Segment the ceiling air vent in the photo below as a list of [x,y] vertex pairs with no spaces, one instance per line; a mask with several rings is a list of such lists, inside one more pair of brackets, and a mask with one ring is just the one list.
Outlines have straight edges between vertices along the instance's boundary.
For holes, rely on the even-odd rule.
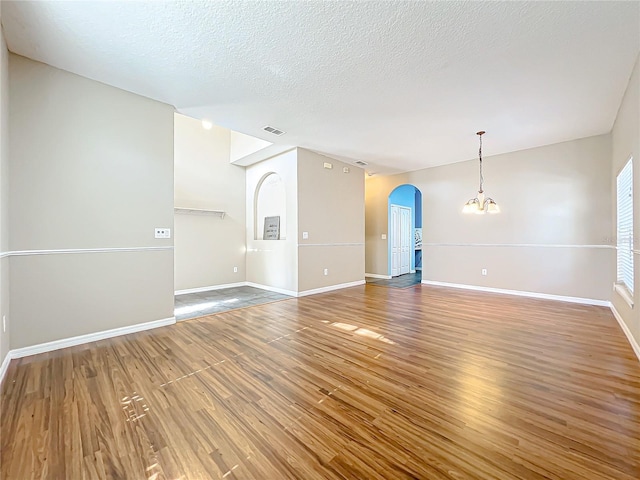
[[368,165],[367,163],[359,160],[354,162],[356,163],[355,164],[359,165],[360,166],[364,166]]
[[285,132],[283,131],[270,126],[265,126],[264,128],[263,126],[263,130],[273,134],[279,136],[283,135]]

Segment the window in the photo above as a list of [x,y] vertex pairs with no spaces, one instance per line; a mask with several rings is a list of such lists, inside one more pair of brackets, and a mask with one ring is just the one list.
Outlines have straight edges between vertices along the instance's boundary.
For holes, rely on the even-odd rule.
[[633,230],[633,174],[632,159],[631,157],[617,177],[617,283],[625,287],[628,292],[632,295],[634,287]]

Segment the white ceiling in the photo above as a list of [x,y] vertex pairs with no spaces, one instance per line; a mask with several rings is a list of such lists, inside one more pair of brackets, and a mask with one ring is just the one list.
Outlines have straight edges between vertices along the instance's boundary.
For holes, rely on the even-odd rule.
[[[65,70],[174,105],[182,113],[273,142],[305,147],[334,157],[369,162],[368,170],[383,173],[412,170],[475,158],[477,150],[476,130],[485,129],[484,154],[491,155],[609,132],[640,48],[640,2],[393,2],[266,1],[112,2],[2,2],[2,21],[9,50]],[[267,124],[288,132],[279,138],[261,130]]]

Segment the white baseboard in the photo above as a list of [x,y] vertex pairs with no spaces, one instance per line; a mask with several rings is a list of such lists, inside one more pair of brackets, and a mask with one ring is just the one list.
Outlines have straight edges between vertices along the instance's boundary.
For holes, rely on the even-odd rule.
[[1,386],[5,376],[5,375],[8,369],[10,363],[12,359],[12,352],[8,351],[1,365],[0,366],[0,384]]
[[298,293],[294,291],[290,290],[283,289],[255,283],[251,282],[245,282],[245,285],[248,286],[278,293],[294,297],[298,297]]
[[209,286],[187,289],[181,290],[177,290],[173,293],[176,295],[181,295],[194,293],[198,293],[236,287],[247,286],[247,282],[238,282],[234,283]]
[[511,295],[542,299],[562,301],[572,303],[601,306],[609,306],[611,302],[604,300],[591,299],[585,298],[564,296],[525,291],[511,290],[488,287],[432,281],[426,280],[422,280],[422,284],[455,288],[494,293],[506,294]]
[[128,334],[160,327],[175,324],[176,320],[174,316],[164,319],[142,323],[134,325],[73,337],[21,348],[11,350],[9,353],[12,359],[48,352],[77,345]]
[[618,322],[620,326],[628,340],[635,354],[640,362],[640,346],[634,337],[626,324],[619,313],[616,309],[612,303],[610,303],[609,306],[614,316]]
[[366,284],[365,279],[357,281],[339,284],[319,288],[298,292],[297,296],[300,297],[322,293],[361,285]]
[[382,279],[390,279],[393,278],[389,275],[384,275],[368,273],[365,273],[365,277],[375,278]]
[[[197,293],[226,288],[245,286],[257,288],[294,297],[301,297],[330,291],[365,284],[364,280],[351,282],[323,287],[305,291],[297,292],[290,290],[265,285],[252,282],[241,282],[230,284],[220,285],[175,291],[175,295],[180,295],[192,293]],[[366,274],[364,275],[376,278],[389,279],[393,277],[373,274]]]
[[247,287],[248,286],[286,295],[293,297],[300,297],[322,293],[331,291],[365,284],[364,280],[357,281],[339,284],[298,292],[293,291],[250,282],[246,282]]

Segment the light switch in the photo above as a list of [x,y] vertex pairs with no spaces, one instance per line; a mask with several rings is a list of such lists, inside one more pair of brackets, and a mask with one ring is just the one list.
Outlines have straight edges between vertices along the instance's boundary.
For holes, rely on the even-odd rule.
[[386,234],[381,234],[381,238],[382,240],[386,240],[387,238]]
[[309,236],[308,232],[302,232],[302,238],[304,239],[308,239],[309,237]]

